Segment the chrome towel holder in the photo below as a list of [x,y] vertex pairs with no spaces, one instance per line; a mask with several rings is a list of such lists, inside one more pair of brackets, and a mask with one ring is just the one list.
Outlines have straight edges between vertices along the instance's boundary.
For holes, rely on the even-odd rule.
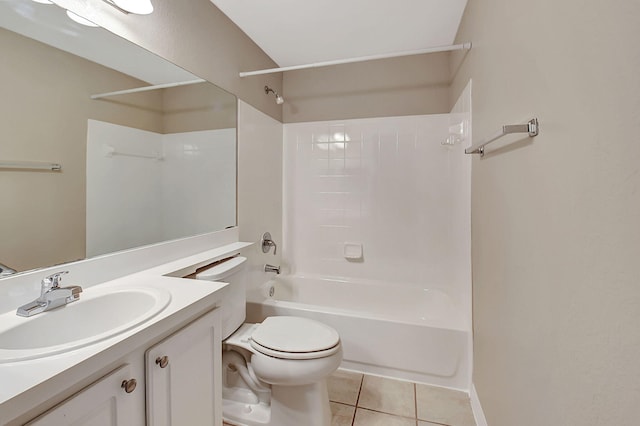
[[529,137],[537,136],[539,132],[539,124],[537,118],[533,118],[527,124],[511,125],[503,125],[501,129],[493,135],[487,139],[464,150],[466,154],[480,154],[481,157],[484,156],[484,147],[502,137],[508,134],[519,133],[527,133]]
[[0,169],[14,169],[37,170],[47,170],[57,172],[62,172],[62,165],[58,163],[47,163],[31,161],[6,161],[0,160]]

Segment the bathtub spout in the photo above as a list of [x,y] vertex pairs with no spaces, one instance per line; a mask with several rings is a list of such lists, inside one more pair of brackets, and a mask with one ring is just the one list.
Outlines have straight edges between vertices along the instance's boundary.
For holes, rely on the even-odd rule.
[[264,269],[265,272],[275,272],[276,274],[280,274],[280,266],[274,266],[269,264],[265,264]]

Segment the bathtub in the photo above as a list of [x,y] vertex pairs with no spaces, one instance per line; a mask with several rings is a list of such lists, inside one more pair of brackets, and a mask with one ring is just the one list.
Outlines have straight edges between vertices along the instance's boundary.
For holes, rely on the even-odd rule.
[[343,346],[344,358],[341,368],[372,374],[468,391],[470,387],[470,357],[471,337],[465,316],[448,295],[442,290],[425,288],[415,285],[296,276],[278,276],[256,289],[249,291],[247,298],[247,322],[260,322],[270,315],[291,315],[311,318],[332,326],[339,332]]

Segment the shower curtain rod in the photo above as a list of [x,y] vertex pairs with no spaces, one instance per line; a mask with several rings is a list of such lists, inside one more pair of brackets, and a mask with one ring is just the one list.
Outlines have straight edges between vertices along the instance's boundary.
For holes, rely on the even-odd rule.
[[186,81],[181,82],[169,83],[147,86],[136,88],[104,93],[92,95],[89,97],[92,99],[99,99],[112,96],[141,92],[162,89],[169,88],[206,82],[206,80],[202,79],[198,79],[194,80]]
[[470,42],[455,45],[434,47],[425,49],[385,54],[374,55],[337,60],[320,62],[302,65],[289,66],[285,67],[267,69],[247,72],[240,72],[238,76],[244,77],[267,74],[304,69],[344,64],[391,58],[441,52],[471,49],[472,44]]

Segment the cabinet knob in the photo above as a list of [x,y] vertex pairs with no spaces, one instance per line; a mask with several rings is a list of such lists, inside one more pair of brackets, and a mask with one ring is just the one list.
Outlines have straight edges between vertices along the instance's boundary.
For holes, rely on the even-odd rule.
[[167,356],[163,356],[162,357],[158,357],[155,361],[157,365],[158,365],[162,368],[164,368],[168,365],[169,361],[168,357]]
[[135,379],[131,379],[129,380],[124,380],[121,385],[121,386],[125,391],[126,393],[130,393],[134,391],[137,385],[137,381]]

